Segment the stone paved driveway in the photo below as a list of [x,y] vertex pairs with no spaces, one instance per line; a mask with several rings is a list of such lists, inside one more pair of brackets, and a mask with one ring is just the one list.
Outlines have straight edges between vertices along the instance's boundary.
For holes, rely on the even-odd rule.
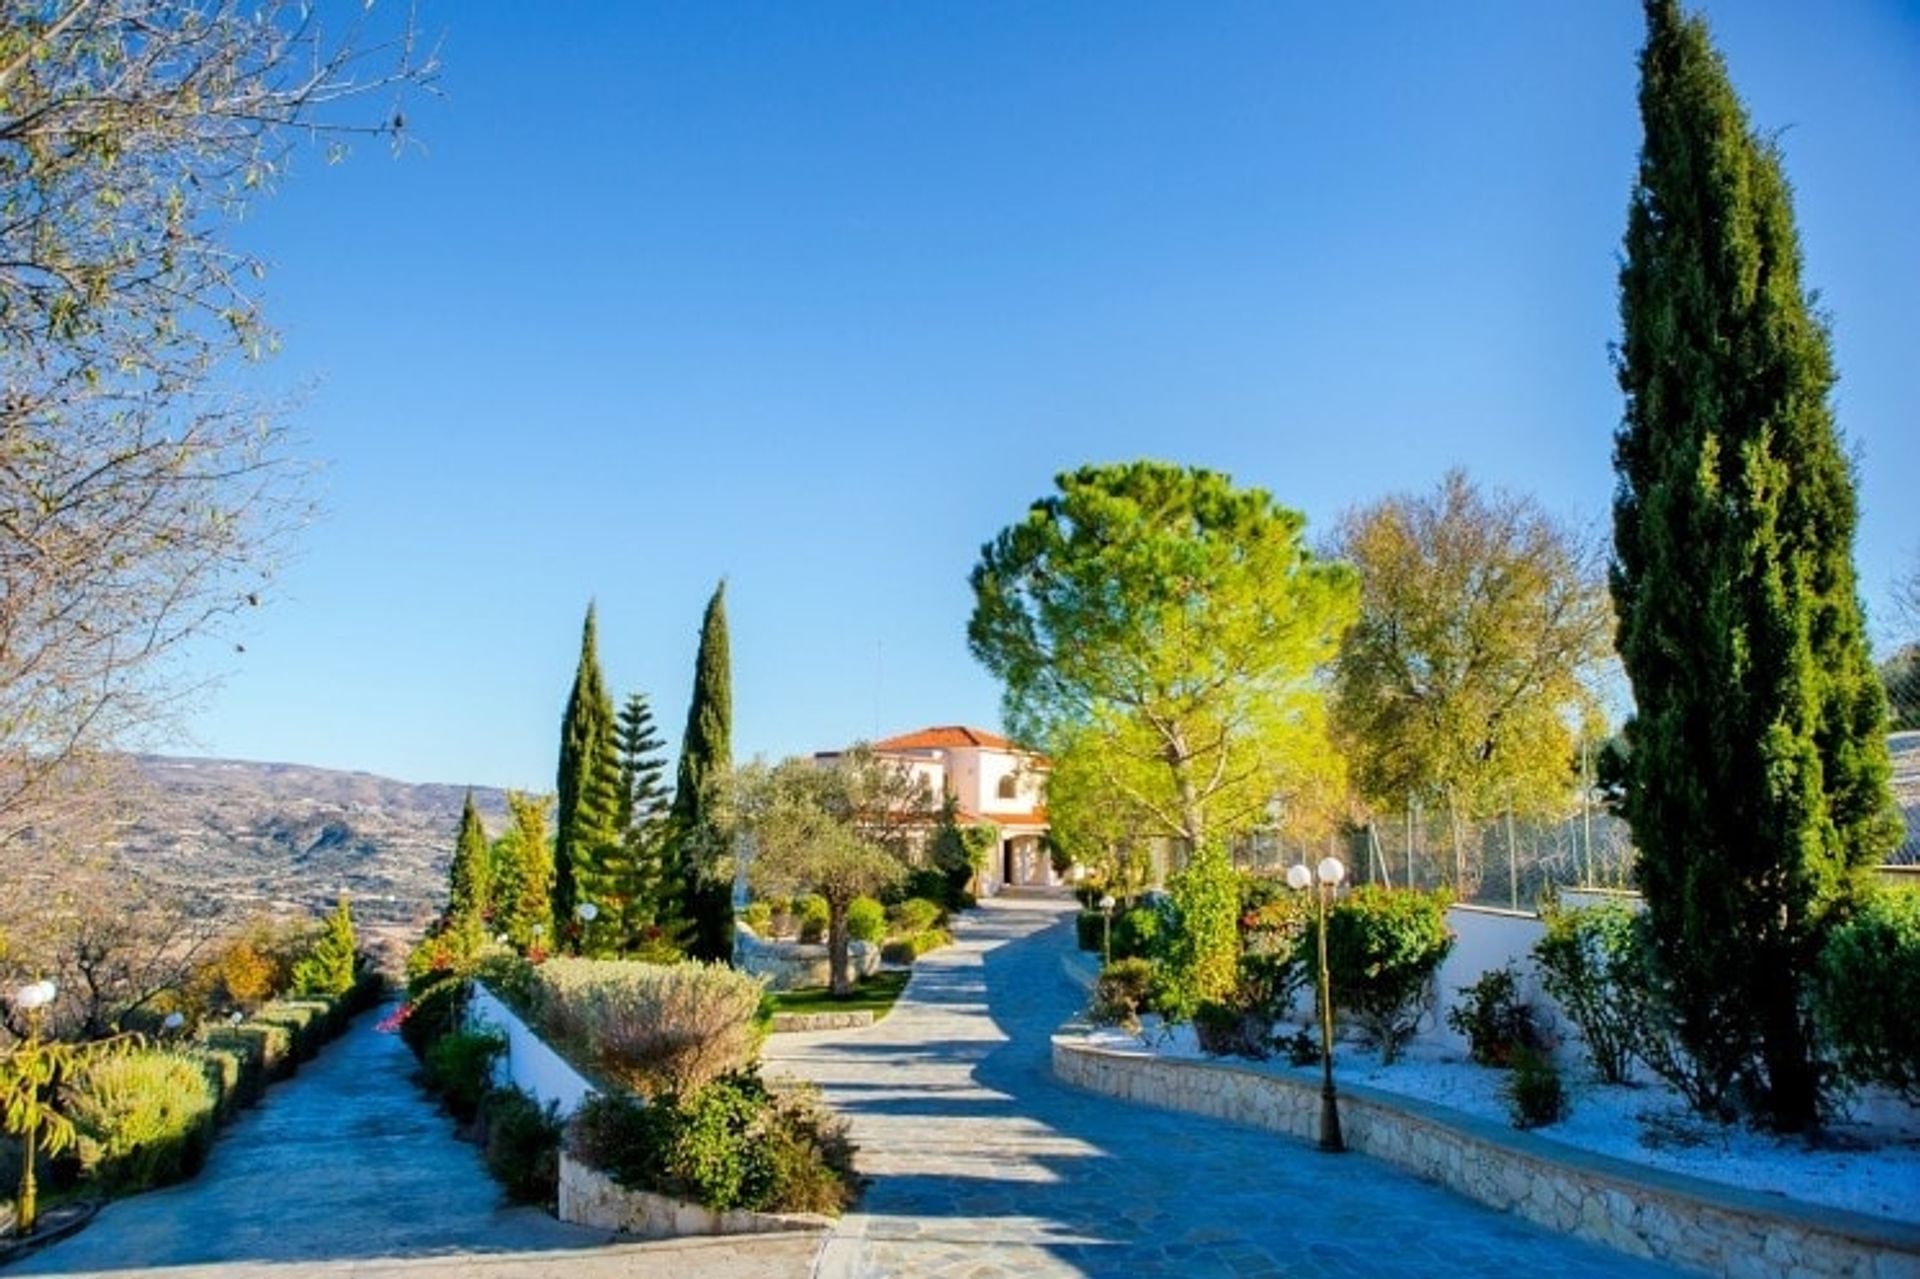
[[1081,1002],[1059,961],[1071,943],[1067,903],[1005,900],[989,903],[960,924],[956,946],[923,958],[908,992],[892,1015],[865,1031],[776,1036],[768,1047],[771,1069],[812,1077],[853,1124],[863,1171],[874,1179],[859,1213],[847,1217],[821,1255],[821,1279],[1075,1275],[1216,1277],[1291,1276],[1567,1276],[1578,1279],[1670,1273],[1499,1214],[1358,1155],[1328,1156],[1270,1134],[1080,1093],[1053,1082],[1049,1068],[1049,1035]]
[[810,1237],[608,1245],[608,1233],[564,1225],[537,1208],[507,1205],[474,1146],[454,1140],[452,1125],[411,1083],[412,1059],[397,1035],[380,1034],[366,1016],[345,1036],[234,1123],[217,1145],[202,1176],[189,1183],[110,1204],[80,1233],[7,1267],[5,1275],[152,1272],[170,1279],[318,1279],[342,1276],[424,1279],[538,1279],[700,1275],[705,1279],[789,1279],[807,1274],[819,1243]]

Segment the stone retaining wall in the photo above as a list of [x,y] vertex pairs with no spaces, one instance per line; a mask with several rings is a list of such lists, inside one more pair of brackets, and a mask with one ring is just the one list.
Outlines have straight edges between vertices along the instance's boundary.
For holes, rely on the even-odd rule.
[[[1495,1207],[1627,1253],[1718,1275],[1757,1279],[1780,1275],[1920,1279],[1920,1228],[1838,1209],[1811,1206],[1635,1165],[1430,1105],[1347,1084],[1340,1091],[1342,1129],[1348,1146]],[[1125,1100],[1243,1123],[1308,1141],[1318,1138],[1319,1081],[1262,1073],[1226,1064],[1166,1058],[1096,1047],[1071,1030],[1053,1038],[1053,1073],[1068,1084]]]
[[[765,977],[771,990],[786,990],[831,984],[828,945],[764,939],[744,924],[736,924],[733,965],[748,974]],[[881,947],[868,942],[850,941],[848,965],[855,980],[863,979],[878,971],[881,961]]]
[[717,1210],[658,1194],[621,1187],[604,1174],[562,1152],[559,1168],[557,1214],[561,1221],[653,1239],[706,1235],[730,1235],[801,1232],[824,1233],[832,1227],[831,1219],[807,1214],[778,1214],[736,1210]]
[[865,1027],[874,1024],[874,1013],[870,1010],[806,1013],[775,1013],[772,1018],[771,1031],[777,1033],[838,1030]]

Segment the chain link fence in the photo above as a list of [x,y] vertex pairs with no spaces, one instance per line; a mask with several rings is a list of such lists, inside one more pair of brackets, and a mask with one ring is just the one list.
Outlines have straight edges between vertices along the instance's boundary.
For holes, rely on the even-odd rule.
[[[1582,887],[1632,889],[1633,848],[1627,823],[1607,811],[1592,794],[1563,815],[1548,819],[1501,815],[1488,820],[1466,820],[1411,804],[1404,812],[1341,836],[1304,840],[1282,832],[1259,832],[1236,850],[1236,862],[1245,868],[1276,872],[1291,864],[1335,854],[1348,864],[1355,881],[1451,891],[1461,903],[1532,912],[1563,889]],[[1889,739],[1895,797],[1906,823],[1904,843],[1885,860],[1904,878],[1920,876],[1920,729],[1895,732]]]

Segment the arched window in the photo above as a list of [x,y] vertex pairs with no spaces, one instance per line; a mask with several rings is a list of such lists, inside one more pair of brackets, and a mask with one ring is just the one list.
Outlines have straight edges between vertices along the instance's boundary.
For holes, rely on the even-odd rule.
[[1011,773],[1002,777],[998,784],[997,793],[999,799],[1006,800],[1018,799],[1018,779],[1016,774]]

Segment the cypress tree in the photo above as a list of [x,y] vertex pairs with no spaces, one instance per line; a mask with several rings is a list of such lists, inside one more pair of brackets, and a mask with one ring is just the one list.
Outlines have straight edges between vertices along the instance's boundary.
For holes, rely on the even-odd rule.
[[449,919],[484,919],[493,913],[491,853],[470,788],[466,794],[449,877]]
[[552,889],[552,917],[563,936],[578,936],[576,909],[582,902],[591,901],[602,913],[616,909],[620,878],[619,769],[613,708],[598,662],[596,609],[590,604],[583,626],[581,653],[562,723],[560,752],[556,778],[557,807]]
[[733,944],[732,876],[711,865],[720,840],[711,812],[712,788],[731,768],[731,677],[723,578],[705,607],[692,692],[679,760],[672,811],[676,850],[672,872],[683,887],[684,915],[692,924],[691,954],[698,959],[730,963]]
[[1819,1121],[1821,1077],[1808,1009],[1808,976],[1826,923],[1849,902],[1858,873],[1898,842],[1888,785],[1884,696],[1869,661],[1851,556],[1857,511],[1852,477],[1828,402],[1834,376],[1828,331],[1800,281],[1801,254],[1778,146],[1755,136],[1702,20],[1682,14],[1675,0],[1645,0],[1649,32],[1640,60],[1640,107],[1645,131],[1620,277],[1623,337],[1615,359],[1627,406],[1616,439],[1614,594],[1621,656],[1635,693],[1625,811],[1633,829],[1657,972],[1682,1047],[1719,1092],[1723,1115],[1737,1098],[1776,1130],[1801,1130]]

